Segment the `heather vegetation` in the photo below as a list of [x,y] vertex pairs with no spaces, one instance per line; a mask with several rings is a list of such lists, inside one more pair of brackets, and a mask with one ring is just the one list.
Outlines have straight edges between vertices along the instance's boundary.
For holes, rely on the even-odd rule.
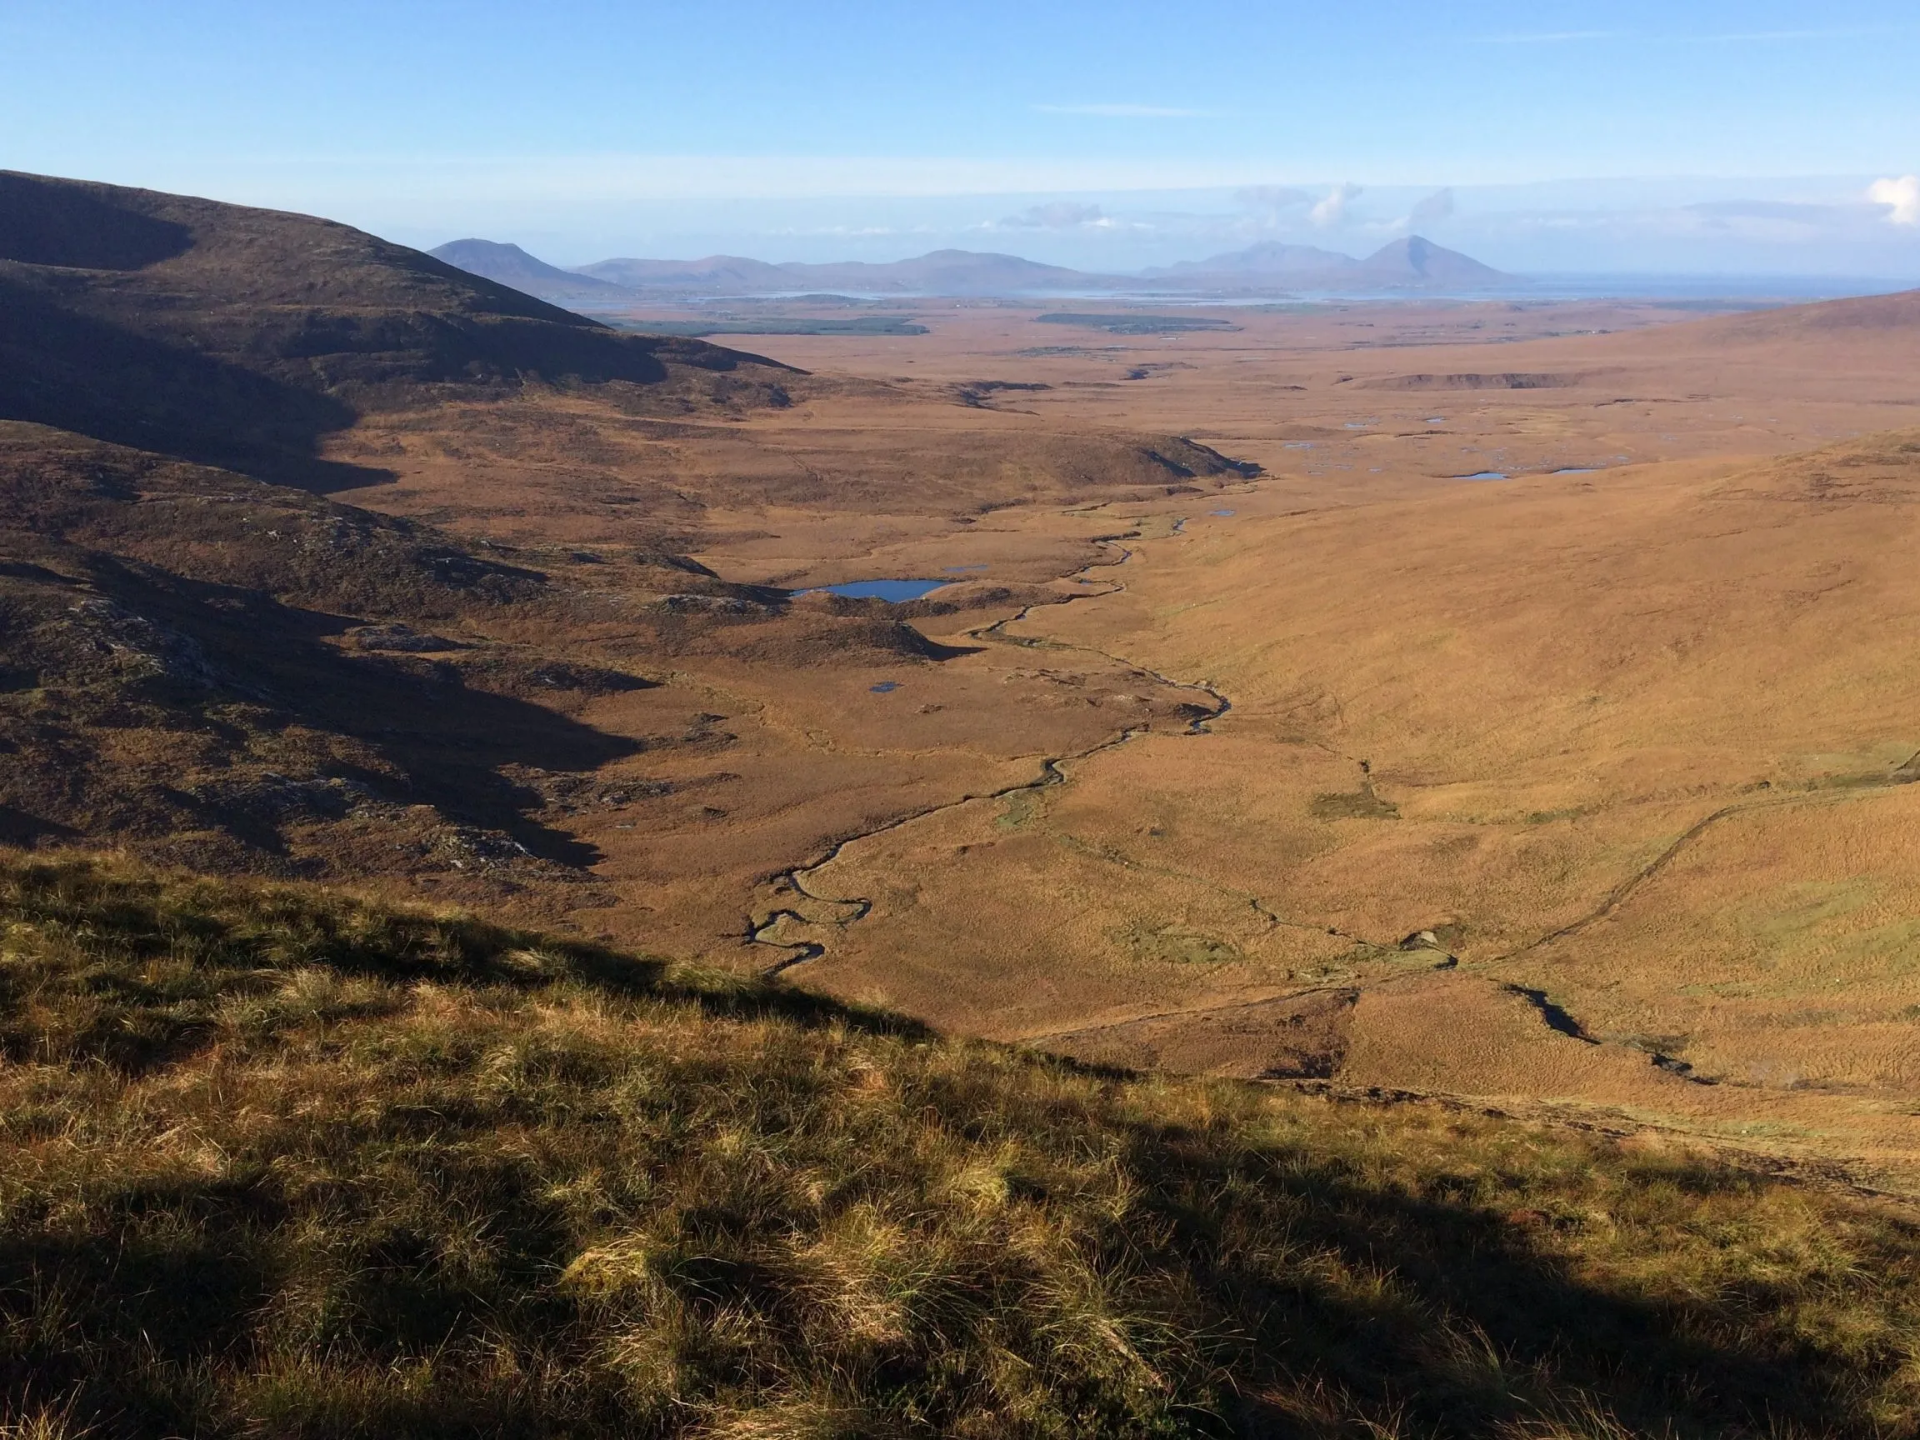
[[342,894],[152,872],[109,858],[9,855],[0,875],[0,1404],[11,1435],[1335,1436],[1903,1435],[1920,1415],[1920,1259],[1911,1222],[1867,1199],[1762,1178],[1688,1154],[1428,1107],[1338,1104],[1280,1089],[1100,1072],[934,1035],[887,1016],[446,913],[387,908]]

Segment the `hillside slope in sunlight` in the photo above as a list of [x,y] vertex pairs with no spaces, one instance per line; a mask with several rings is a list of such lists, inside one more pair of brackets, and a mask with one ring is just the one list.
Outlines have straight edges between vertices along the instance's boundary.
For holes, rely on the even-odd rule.
[[1891,1435],[1914,1424],[1920,1280],[1912,1222],[1881,1204],[1781,1184],[1677,1154],[1423,1107],[1340,1106],[1267,1089],[1076,1070],[780,990],[708,979],[655,961],[506,930],[458,914],[389,910],[320,890],[242,887],[92,858],[0,855],[0,1415],[32,1435],[1329,1436]]
[[[1201,738],[1159,732],[1091,758],[1045,796],[979,803],[844,848],[804,878],[824,953],[792,978],[969,1032],[1054,1046],[1085,1060],[1450,1093],[1500,1103],[1584,1103],[1786,1153],[1866,1161],[1883,1180],[1920,1168],[1914,1021],[1920,737],[1912,656],[1920,636],[1920,432],[1896,431],[1757,462],[1697,462],[1444,487],[1349,509],[1196,521],[1144,550],[1121,593],[1032,615],[1007,631],[1060,652],[1124,653],[1164,675],[1204,678],[1233,705]],[[859,925],[830,924],[864,900]]]

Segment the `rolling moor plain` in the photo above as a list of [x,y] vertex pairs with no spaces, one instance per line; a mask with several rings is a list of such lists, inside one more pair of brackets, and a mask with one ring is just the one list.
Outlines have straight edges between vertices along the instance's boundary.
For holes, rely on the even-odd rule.
[[1762,307],[1411,292],[1302,300],[1013,294],[781,295],[708,307],[597,295],[588,316],[329,220],[12,172],[0,176],[0,1287],[0,1388],[14,1434],[1905,1435],[1920,1417],[1920,686],[1920,292]]

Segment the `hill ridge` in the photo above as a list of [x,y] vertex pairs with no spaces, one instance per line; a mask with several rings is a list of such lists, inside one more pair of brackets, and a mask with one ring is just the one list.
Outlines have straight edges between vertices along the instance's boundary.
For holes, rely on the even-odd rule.
[[[1475,288],[1514,283],[1516,279],[1416,235],[1390,243],[1363,259],[1315,247],[1266,242],[1246,250],[1126,275],[1078,271],[1000,252],[943,248],[897,261],[771,262],[721,254],[691,261],[617,258],[563,270],[536,259],[517,246],[470,240],[452,242],[431,252],[507,284],[521,283],[533,293],[586,302],[592,308],[612,309],[656,292],[707,298],[841,290],[857,293],[980,296],[1123,290],[1147,280],[1162,286],[1216,286],[1224,280],[1267,277],[1293,288],[1416,288],[1428,285]],[[583,295],[576,282],[583,279],[617,288]]]
[[657,386],[677,373],[755,371],[768,380],[792,370],[755,356],[698,341],[628,335],[511,287],[334,221],[190,197],[9,171],[0,173],[0,418],[39,423],[322,490],[379,482],[385,472],[317,460],[318,437],[347,427],[362,407],[422,399],[435,387],[501,388],[563,378]]

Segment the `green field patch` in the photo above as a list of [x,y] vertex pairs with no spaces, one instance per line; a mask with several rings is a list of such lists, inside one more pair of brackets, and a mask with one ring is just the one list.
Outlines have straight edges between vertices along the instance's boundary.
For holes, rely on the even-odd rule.
[[1368,786],[1357,792],[1330,792],[1316,795],[1311,806],[1311,812],[1315,819],[1398,819],[1400,814],[1397,805],[1383,799]]
[[994,818],[995,828],[1002,831],[1016,831],[1026,828],[1044,811],[1045,805],[1044,799],[1038,790],[1023,790],[1003,797],[1001,813]]
[[1193,928],[1176,925],[1157,927],[1137,924],[1121,929],[1115,936],[1116,940],[1134,960],[1156,964],[1187,966],[1197,965],[1212,966],[1233,963],[1244,959],[1244,953],[1237,945]]

